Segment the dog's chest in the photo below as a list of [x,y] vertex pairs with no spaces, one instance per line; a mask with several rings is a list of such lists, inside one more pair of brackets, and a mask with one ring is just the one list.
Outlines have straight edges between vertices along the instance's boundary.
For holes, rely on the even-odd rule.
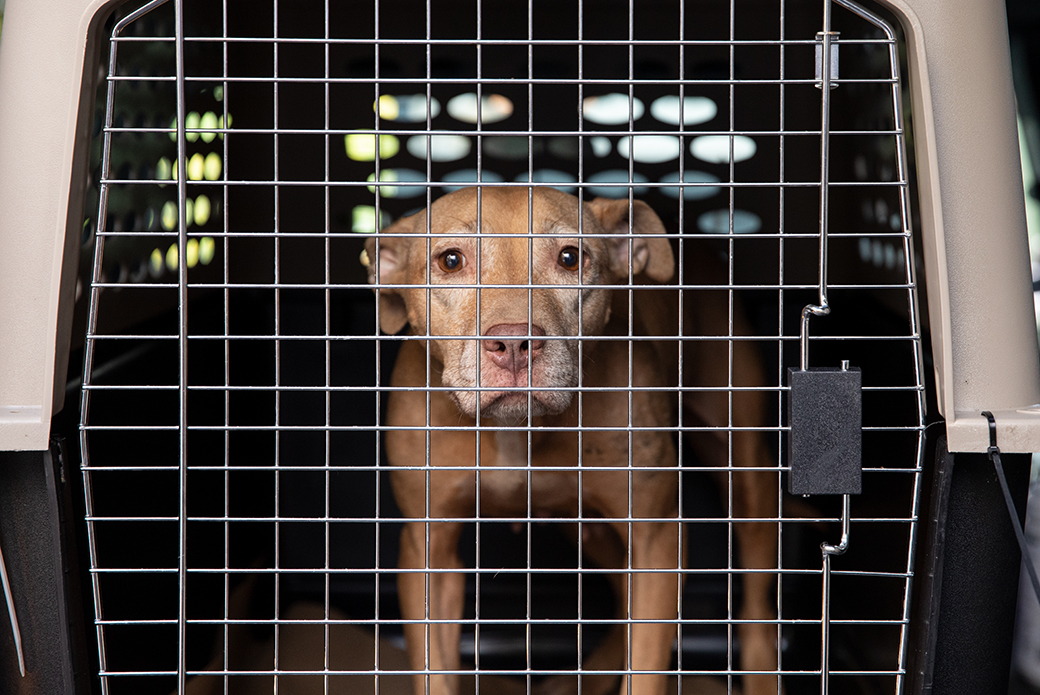
[[576,513],[578,492],[577,475],[574,470],[554,470],[560,467],[576,466],[577,452],[572,456],[567,455],[572,447],[567,441],[529,441],[528,431],[495,431],[495,456],[480,467],[480,487],[482,512],[494,515],[518,515],[551,516]]

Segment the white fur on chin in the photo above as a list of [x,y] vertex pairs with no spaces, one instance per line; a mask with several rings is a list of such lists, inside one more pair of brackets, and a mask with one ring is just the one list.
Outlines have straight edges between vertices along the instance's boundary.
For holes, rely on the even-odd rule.
[[573,397],[573,392],[566,390],[554,390],[550,391],[532,391],[529,398],[528,392],[462,391],[449,392],[451,398],[461,412],[471,417],[477,417],[477,396],[481,397],[480,414],[482,419],[492,419],[509,426],[525,425],[530,418],[559,414],[569,407]]

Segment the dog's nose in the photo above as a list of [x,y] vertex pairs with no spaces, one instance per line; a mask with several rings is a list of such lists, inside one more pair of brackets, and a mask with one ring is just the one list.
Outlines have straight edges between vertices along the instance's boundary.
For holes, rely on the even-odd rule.
[[545,340],[529,339],[525,336],[544,336],[545,332],[540,325],[534,324],[519,323],[517,324],[497,324],[486,331],[481,344],[486,356],[490,358],[497,366],[515,373],[527,367],[529,354],[532,360],[544,346]]

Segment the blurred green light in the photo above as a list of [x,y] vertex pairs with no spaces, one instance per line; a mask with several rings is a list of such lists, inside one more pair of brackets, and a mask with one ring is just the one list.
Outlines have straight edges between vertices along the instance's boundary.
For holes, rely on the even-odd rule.
[[194,153],[188,161],[187,167],[188,175],[188,179],[192,181],[199,181],[203,180],[205,159],[201,153]]
[[[352,231],[358,233],[373,233],[377,231],[379,227],[376,220],[376,210],[374,206],[361,205],[354,208],[352,214]],[[390,219],[385,212],[381,214],[384,225],[389,223]]]
[[[219,129],[230,129],[233,121],[231,114],[227,114],[227,120],[225,126],[225,116],[221,115],[218,122]],[[217,134],[222,141],[225,135],[222,133]]]
[[[200,127],[201,115],[197,112],[193,111],[187,114],[185,122],[185,129],[197,129]],[[193,142],[197,141],[199,137],[199,133],[195,132],[187,132],[185,137],[188,142]]]
[[204,265],[211,263],[215,255],[215,240],[211,237],[202,237],[199,242],[199,260]]
[[177,204],[172,201],[167,201],[163,206],[161,213],[161,224],[164,230],[169,231],[174,230],[177,224],[178,213]]
[[397,98],[391,95],[380,95],[378,102],[374,106],[374,110],[377,110],[380,118],[391,120],[395,120],[399,117],[400,111],[399,104]]
[[222,169],[222,158],[217,152],[211,152],[205,156],[203,171],[203,177],[209,181],[215,181],[221,179]]
[[197,239],[189,239],[186,244],[186,264],[189,269],[193,268],[199,263],[199,243]]
[[149,268],[153,276],[158,276],[162,272],[164,265],[164,260],[162,251],[158,248],[154,248],[149,258]]
[[208,111],[200,118],[200,127],[208,131],[200,134],[203,142],[208,143],[212,142],[216,137],[216,130],[218,126],[218,116],[212,111]]
[[171,160],[166,157],[161,157],[156,166],[156,179],[161,180],[170,180],[172,177],[172,165]]
[[[385,169],[380,172],[380,182],[384,183],[389,182],[398,182],[399,178],[396,170],[390,169]],[[380,194],[384,197],[393,198],[398,196],[399,192],[399,187],[395,186],[380,186]],[[370,182],[375,182],[375,172],[368,176],[367,180]],[[377,187],[373,186],[367,186],[370,192],[375,193]]]
[[194,212],[193,216],[195,224],[201,226],[206,224],[209,220],[212,209],[211,200],[205,195],[200,195],[195,199],[194,206]]
[[346,156],[355,161],[367,162],[376,160],[376,143],[378,139],[378,155],[380,159],[386,159],[394,156],[400,151],[400,143],[398,138],[392,135],[381,135],[353,133],[345,136]]

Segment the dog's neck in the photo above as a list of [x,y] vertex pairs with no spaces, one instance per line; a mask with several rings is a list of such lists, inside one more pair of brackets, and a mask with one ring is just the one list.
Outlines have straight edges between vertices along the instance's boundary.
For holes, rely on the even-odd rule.
[[495,431],[495,440],[498,453],[498,463],[510,465],[525,465],[531,450],[535,448],[537,440],[541,438],[541,433],[513,428],[506,428]]

